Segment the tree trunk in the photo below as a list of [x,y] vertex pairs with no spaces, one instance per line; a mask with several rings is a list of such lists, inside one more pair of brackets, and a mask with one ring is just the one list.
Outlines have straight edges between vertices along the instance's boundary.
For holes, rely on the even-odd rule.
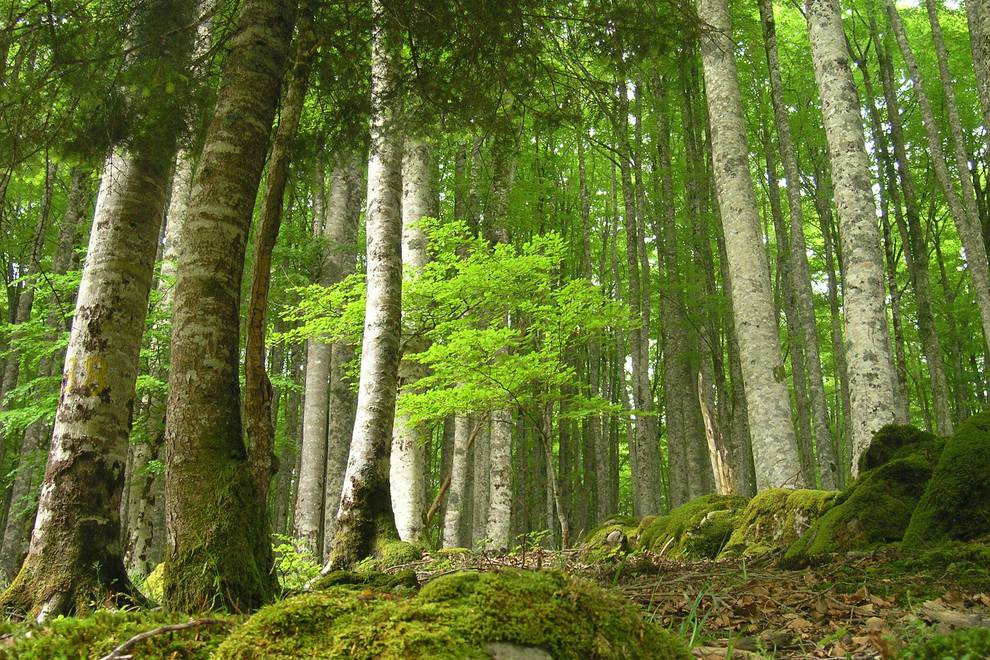
[[[36,510],[35,494],[43,474],[52,428],[48,420],[43,417],[30,424],[24,431],[15,476],[9,492],[9,506],[3,530],[3,542],[0,554],[0,580],[7,583],[15,577],[26,553]],[[51,272],[59,276],[66,272],[75,246],[79,220],[87,200],[81,198],[81,178],[78,170],[73,170],[69,204],[60,229],[58,245],[52,260]],[[50,215],[55,173],[55,166],[49,162],[46,172],[46,185],[27,271],[34,276],[39,270],[39,260]],[[55,342],[65,327],[56,306],[59,301],[53,301],[46,321],[48,340]],[[17,315],[22,323],[30,318],[35,284],[25,284],[19,299]],[[64,351],[55,355],[43,357],[38,363],[38,376],[52,376],[64,360]],[[10,358],[16,365],[20,356],[15,352]]]
[[397,536],[391,509],[388,476],[388,465],[394,418],[400,354],[402,264],[401,259],[401,143],[392,106],[398,66],[398,39],[380,0],[371,0],[375,24],[372,42],[372,80],[371,143],[369,155],[367,229],[367,298],[356,418],[337,520],[337,530],[328,568],[347,567],[370,554],[377,539],[387,535]]
[[513,415],[508,410],[496,410],[492,416],[492,425],[490,437],[490,460],[492,468],[490,479],[489,512],[487,523],[487,536],[491,542],[491,547],[496,550],[504,550],[510,548],[512,502],[513,490],[512,453]]
[[[937,429],[940,435],[951,435],[953,428],[948,387],[941,347],[938,338],[931,299],[931,287],[929,279],[929,255],[921,223],[913,177],[907,156],[902,123],[895,91],[889,53],[885,43],[878,42],[881,79],[895,157],[903,166],[895,168],[888,148],[886,134],[872,91],[868,89],[874,138],[892,202],[895,209],[896,224],[900,232],[902,242],[905,247],[904,256],[916,302],[919,333],[931,382]],[[905,209],[900,211],[900,198],[897,187],[898,176]],[[871,17],[871,31],[877,34],[875,22]],[[870,81],[863,66],[864,81]]]
[[917,99],[923,125],[927,134],[932,166],[944,194],[966,254],[967,268],[971,278],[977,306],[981,316],[985,345],[990,346],[990,268],[980,226],[979,216],[964,154],[960,163],[959,154],[964,146],[955,140],[958,172],[963,192],[961,197],[950,177],[947,160],[943,151],[936,118],[927,93],[923,86],[920,72],[904,28],[896,9],[890,0],[885,0],[889,21],[908,70]]
[[249,610],[272,598],[271,553],[267,515],[258,497],[242,433],[239,382],[239,312],[246,239],[264,163],[291,38],[296,0],[247,0],[242,4],[212,120],[207,131],[180,243],[174,301],[166,442],[166,503],[168,543],[164,580],[164,603],[173,610],[192,611],[215,608]]
[[987,142],[988,151],[990,151],[990,2],[986,0],[968,0],[965,4],[966,8],[973,63],[976,76],[977,86],[983,112],[983,124]]
[[[283,215],[284,198],[294,146],[308,86],[311,66],[315,53],[316,35],[312,25],[312,15],[315,10],[314,1],[307,1],[301,11],[293,66],[270,155],[260,225],[256,231],[246,334],[244,377],[245,381],[243,413],[250,467],[255,483],[256,494],[261,505],[265,507],[271,480],[277,468],[274,450],[275,430],[272,419],[272,388],[265,364],[266,349],[265,342],[267,313],[271,280],[272,252],[276,243]],[[320,539],[318,531],[314,539],[317,543]],[[317,510],[317,517],[322,510],[321,505]]]
[[828,413],[821,362],[820,345],[813,301],[813,293],[806,246],[799,171],[788,117],[789,113],[785,104],[776,39],[776,32],[772,2],[768,0],[759,3],[771,84],[771,97],[781,157],[785,176],[790,224],[788,264],[799,320],[800,334],[794,339],[803,344],[808,375],[808,390],[811,406],[812,427],[822,489],[831,489],[837,486],[839,478],[838,460],[835,451],[836,444],[829,427]]
[[[392,505],[399,537],[405,541],[417,541],[423,529],[423,516],[426,506],[427,448],[430,429],[414,426],[405,415],[397,415],[392,441],[390,468],[390,478]],[[402,169],[402,261],[406,277],[416,277],[428,261],[427,234],[418,224],[423,218],[436,216],[432,153],[431,145],[424,139],[406,138]],[[399,368],[400,389],[405,389],[425,375],[425,368],[415,361],[403,360]],[[404,338],[403,352],[418,353],[429,347],[420,337]]]
[[443,527],[442,547],[446,548],[455,547],[464,547],[468,544],[463,533],[462,515],[464,511],[466,497],[468,468],[469,470],[468,455],[469,444],[472,433],[471,417],[465,415],[457,415],[455,419],[453,447],[450,477],[450,485],[448,492]]
[[893,405],[895,377],[888,332],[883,281],[883,262],[860,109],[849,63],[838,0],[805,0],[817,84],[821,94],[826,134],[829,150],[835,201],[838,210],[846,287],[844,299],[847,365],[851,402],[849,440],[852,451],[852,470],[856,473],[859,455],[865,450],[877,429],[894,420]]
[[[39,619],[72,612],[104,601],[131,597],[136,594],[125,573],[120,536],[120,508],[137,366],[167,185],[180,126],[173,108],[158,106],[154,114],[143,121],[126,154],[117,151],[109,161],[93,227],[69,343],[51,447],[27,560],[0,601],[6,608],[27,611]],[[193,2],[147,2],[135,17],[135,43],[146,45],[134,55],[138,61],[160,61],[181,74],[192,51],[192,36],[185,28],[192,22]]]
[[758,489],[798,485],[803,481],[790,414],[790,404],[773,310],[768,268],[760,230],[754,190],[748,167],[745,125],[730,32],[728,7],[724,0],[698,0],[699,18],[716,28],[703,37],[702,52],[712,134],[714,172],[732,281],[732,305],[737,338],[739,343]]

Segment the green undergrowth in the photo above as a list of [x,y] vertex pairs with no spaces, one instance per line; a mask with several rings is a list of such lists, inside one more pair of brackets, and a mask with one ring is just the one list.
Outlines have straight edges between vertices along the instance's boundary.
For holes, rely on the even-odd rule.
[[357,563],[354,568],[358,572],[379,572],[395,568],[415,562],[422,558],[423,552],[421,548],[414,544],[394,539],[385,539],[376,542],[373,555]]
[[440,577],[424,586],[416,596],[407,598],[368,590],[357,592],[338,587],[294,597],[262,609],[222,644],[217,659],[288,658],[489,658],[488,646],[493,643],[506,643],[529,649],[540,649],[555,658],[691,658],[683,643],[659,627],[646,621],[638,608],[590,583],[553,572],[506,571],[498,573],[458,573]]
[[[7,622],[0,624],[0,657],[22,660],[87,660],[100,658],[108,654],[116,647],[139,633],[159,628],[163,625],[188,622],[188,617],[156,611],[120,611],[98,610],[84,617],[56,618],[44,624],[14,623]],[[243,617],[217,616],[219,620],[228,621],[229,625],[207,625],[174,632],[155,635],[139,643],[130,650],[131,657],[152,660],[205,660],[209,658],[232,627],[243,621]]]
[[947,659],[962,660],[977,660],[990,657],[990,628],[964,628],[948,634],[940,634],[929,636],[922,636],[910,643],[897,654],[897,658],[904,660],[943,660]]

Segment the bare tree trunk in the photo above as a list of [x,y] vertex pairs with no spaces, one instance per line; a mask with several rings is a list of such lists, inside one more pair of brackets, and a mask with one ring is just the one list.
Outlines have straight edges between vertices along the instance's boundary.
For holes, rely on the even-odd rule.
[[[919,69],[902,23],[896,9],[890,0],[885,0],[888,18],[910,76],[918,102],[923,125],[927,134],[932,166],[944,194],[966,254],[967,268],[971,278],[977,306],[980,312],[985,341],[990,347],[990,267],[987,260],[987,253],[980,228],[980,222],[971,180],[969,176],[963,144],[954,137],[957,168],[963,195],[960,195],[950,177],[947,160],[943,151],[935,114],[923,85]],[[951,86],[946,90],[946,101],[948,106]]]
[[489,508],[487,523],[487,535],[494,550],[503,550],[509,547],[511,539],[511,522],[513,487],[512,452],[513,415],[508,410],[496,410],[492,415],[492,425],[490,437],[490,458],[492,469],[490,481]]
[[877,430],[894,419],[893,406],[895,376],[888,333],[883,280],[883,263],[863,128],[856,91],[849,63],[838,0],[806,0],[806,11],[817,83],[822,98],[824,121],[832,169],[835,201],[839,215],[846,287],[844,298],[847,364],[852,410],[849,438],[852,449],[852,468],[855,475],[859,455],[865,450]]
[[398,62],[398,39],[380,0],[372,0],[372,11],[376,21],[372,41],[372,95],[371,146],[369,155],[367,229],[367,298],[356,418],[337,520],[337,531],[327,568],[347,567],[370,554],[376,539],[386,535],[397,536],[392,515],[388,481],[389,457],[394,418],[400,354],[402,261],[401,256],[401,144],[393,108]]
[[737,338],[739,343],[758,489],[801,484],[802,479],[790,413],[790,404],[773,310],[768,268],[760,230],[754,190],[748,167],[745,125],[730,32],[728,7],[724,0],[698,0],[698,16],[715,28],[703,36],[702,53],[711,124],[714,173],[732,282],[732,303]]
[[[870,97],[870,109],[874,137],[891,200],[894,205],[896,222],[905,249],[904,256],[916,300],[918,327],[932,388],[937,430],[941,435],[950,435],[953,429],[948,387],[943,358],[935,324],[928,271],[929,259],[925,236],[921,227],[917,198],[911,169],[908,163],[902,123],[895,91],[889,53],[885,42],[880,42],[878,37],[878,53],[883,91],[890,127],[890,137],[894,150],[894,156],[903,166],[896,168],[888,148],[886,135],[865,66],[861,67]],[[904,211],[901,213],[901,198],[897,186],[898,176],[900,181],[900,191],[903,195]],[[877,35],[875,21],[871,17],[871,31]]]
[[835,442],[829,427],[828,415],[820,353],[820,342],[817,329],[804,229],[800,176],[785,101],[776,41],[776,32],[772,2],[761,0],[759,4],[770,76],[772,104],[786,183],[790,227],[788,264],[799,320],[800,332],[795,340],[803,344],[808,375],[808,389],[811,405],[812,426],[822,488],[828,489],[835,488],[838,483],[838,463],[835,451]]
[[[294,62],[270,155],[260,224],[255,234],[254,255],[251,278],[251,290],[247,310],[245,361],[244,371],[245,381],[243,413],[250,467],[259,501],[265,506],[271,481],[277,468],[274,450],[275,430],[272,418],[272,388],[265,364],[266,348],[266,321],[271,278],[271,259],[282,221],[285,190],[288,180],[289,168],[309,81],[311,65],[315,54],[316,35],[311,22],[316,3],[308,0],[302,8],[295,45]],[[322,496],[316,515],[322,511]],[[315,541],[321,540],[317,530]]]
[[990,151],[990,2],[986,0],[968,0],[965,4],[966,8],[973,63],[976,76],[977,86],[983,112],[983,124],[987,142],[988,151]]
[[168,540],[164,580],[164,603],[173,610],[192,611],[220,607],[241,611],[253,608],[272,598],[271,553],[267,513],[258,495],[242,433],[239,382],[239,312],[246,239],[269,144],[270,134],[290,45],[296,6],[295,0],[246,0],[241,7],[212,121],[208,127],[180,243],[174,301],[166,440],[166,505]]
[[[43,416],[28,426],[23,433],[16,472],[9,493],[9,507],[3,530],[3,544],[0,553],[0,580],[7,582],[14,578],[25,556],[36,511],[34,496],[43,474],[52,428],[48,420]],[[73,175],[69,206],[63,219],[56,253],[53,257],[51,273],[59,275],[66,273],[74,248],[79,221],[86,203],[81,197],[79,170],[73,170]],[[50,215],[52,195],[56,172],[54,164],[48,162],[44,193],[27,270],[28,274],[35,275],[39,272],[39,262]],[[17,315],[22,323],[30,318],[36,283],[26,283],[19,298]],[[55,305],[59,301],[54,301],[46,322],[49,341],[57,341],[64,325]],[[38,372],[39,376],[51,376],[64,360],[64,351],[52,356],[46,356],[39,361]],[[16,353],[10,356],[15,365],[19,362],[20,356]]]
[[473,471],[472,488],[472,512],[471,545],[475,548],[480,548],[482,542],[487,536],[487,525],[489,517],[489,501],[491,485],[491,474],[493,467],[491,460],[491,428],[489,422],[485,421],[482,428],[478,434],[474,447],[472,467]]
[[[400,538],[405,541],[416,541],[423,530],[423,516],[426,506],[427,448],[429,429],[414,426],[405,415],[397,415],[392,441],[390,468],[390,480],[393,512]],[[436,216],[432,151],[430,144],[424,139],[406,138],[402,168],[402,262],[407,277],[416,277],[429,260],[426,232],[418,224],[423,218]],[[399,369],[400,388],[404,389],[425,375],[425,369],[416,361],[402,360]],[[403,352],[415,353],[427,349],[426,343],[417,337],[404,339]]]
[[472,428],[471,417],[464,415],[455,416],[452,459],[451,463],[450,484],[446,501],[446,506],[443,527],[442,547],[464,547],[468,544],[463,533],[462,515],[464,511],[467,492],[467,478],[469,466],[468,459],[468,451]]

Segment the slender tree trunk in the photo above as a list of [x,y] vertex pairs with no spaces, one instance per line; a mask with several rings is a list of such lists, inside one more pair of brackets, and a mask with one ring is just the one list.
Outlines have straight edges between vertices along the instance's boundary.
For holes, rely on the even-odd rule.
[[[325,560],[329,557],[336,529],[336,522],[354,422],[354,396],[349,382],[345,378],[346,367],[353,357],[353,348],[344,341],[335,341],[330,348],[326,435],[326,464],[324,469],[323,518],[323,556]],[[325,230],[327,242],[323,275],[326,283],[338,282],[354,273],[356,267],[358,222],[363,198],[363,163],[357,154],[349,154],[338,163],[331,180],[331,211],[339,204],[344,204],[341,212],[335,212],[328,217]]]
[[728,7],[724,0],[698,0],[698,15],[715,28],[703,37],[702,54],[711,125],[714,172],[732,281],[732,303],[737,338],[739,343],[758,489],[799,484],[802,478],[790,412],[790,405],[773,311],[768,268],[760,230],[754,190],[748,167],[745,125],[730,32]]
[[[245,361],[244,371],[245,383],[243,412],[250,467],[259,501],[265,506],[271,481],[277,468],[274,450],[275,430],[272,419],[272,388],[265,364],[266,348],[266,323],[271,277],[271,259],[282,221],[285,191],[288,180],[290,163],[308,86],[311,66],[315,53],[316,35],[312,25],[312,15],[315,11],[315,2],[307,1],[302,8],[295,45],[295,58],[284,101],[281,106],[280,119],[273,142],[268,167],[260,224],[255,234],[254,255],[251,277],[251,290],[247,310]],[[322,496],[316,515],[322,511]],[[314,540],[318,542],[320,538],[317,530]]]
[[[390,480],[393,512],[400,538],[406,541],[417,541],[423,530],[423,516],[426,506],[427,449],[430,429],[413,425],[406,415],[397,415],[392,440],[390,467]],[[416,277],[428,261],[428,237],[419,223],[423,218],[436,216],[432,151],[430,144],[424,139],[406,138],[402,168],[402,261],[406,277]],[[402,360],[399,369],[400,388],[405,389],[425,375],[425,369],[416,361]],[[426,349],[427,345],[419,337],[404,338],[403,352],[416,353]]]
[[[48,445],[53,429],[46,418],[42,417],[25,428],[18,457],[18,464],[9,495],[9,507],[4,526],[2,551],[0,551],[0,580],[8,582],[15,577],[26,553],[36,510],[34,497],[44,471]],[[60,229],[58,245],[52,260],[51,273],[58,275],[66,273],[75,245],[79,218],[86,203],[80,194],[80,175],[78,169],[73,171],[69,204]],[[40,256],[50,215],[52,195],[55,178],[55,166],[49,162],[46,173],[46,184],[27,272],[33,275],[38,273]],[[30,318],[35,284],[25,284],[18,302],[18,315],[22,323]],[[65,327],[55,305],[58,301],[53,301],[51,310],[46,320],[49,341],[57,341]],[[38,376],[51,376],[64,360],[64,351],[55,355],[42,358],[38,366]],[[15,364],[19,359],[19,355],[11,355]]]
[[950,177],[947,160],[943,151],[936,118],[927,93],[923,85],[919,68],[897,10],[890,0],[885,0],[889,21],[908,70],[917,99],[923,125],[927,134],[932,166],[944,194],[966,254],[968,272],[972,280],[976,303],[980,313],[984,334],[984,340],[990,347],[990,269],[988,265],[986,248],[980,228],[979,216],[964,152],[960,161],[959,154],[965,147],[954,139],[957,167],[963,193],[960,195]]
[[367,238],[367,298],[356,418],[337,520],[337,531],[328,567],[345,567],[370,554],[377,539],[387,535],[397,536],[391,509],[388,476],[388,464],[393,427],[400,355],[402,261],[401,256],[401,140],[395,124],[394,99],[398,65],[398,39],[380,0],[371,0],[376,29],[372,41],[372,111],[368,183]]
[[446,501],[446,507],[443,526],[443,534],[442,547],[466,547],[467,541],[463,533],[464,526],[462,518],[466,504],[468,468],[469,470],[468,454],[470,438],[472,434],[471,417],[464,415],[455,416],[453,446],[451,468],[451,480]]
[[174,302],[166,443],[166,477],[168,546],[164,579],[164,602],[171,609],[190,611],[221,607],[242,610],[256,607],[272,597],[271,554],[267,514],[256,490],[242,433],[239,382],[239,309],[246,240],[264,163],[291,38],[296,0],[247,0],[242,4],[215,109],[195,176],[179,249]]
[[492,425],[490,437],[490,460],[492,468],[490,479],[489,510],[487,522],[487,535],[494,550],[506,550],[510,544],[513,488],[512,453],[512,439],[514,419],[512,413],[504,409],[494,411],[492,415]]
[[894,419],[892,402],[894,397],[895,376],[886,317],[882,257],[860,109],[849,63],[838,0],[806,0],[806,11],[817,83],[822,99],[825,129],[829,149],[835,200],[839,215],[846,287],[844,299],[847,363],[852,408],[849,438],[852,449],[852,468],[855,475],[859,455],[865,450],[877,430]]
[[491,428],[489,422],[485,421],[474,445],[472,467],[473,471],[472,488],[472,522],[470,538],[472,547],[481,549],[483,540],[487,537],[487,524],[489,516],[489,501],[491,485],[491,474],[493,467],[491,460]]
[[799,170],[788,117],[789,113],[785,104],[776,39],[776,32],[772,2],[761,0],[759,3],[771,84],[771,97],[780,151],[785,177],[790,224],[789,249],[789,269],[801,330],[796,340],[803,344],[808,375],[808,389],[811,405],[812,426],[822,489],[835,488],[838,483],[838,463],[835,451],[835,442],[829,427],[828,413],[821,362],[820,343],[815,315],[810,269],[807,256]]

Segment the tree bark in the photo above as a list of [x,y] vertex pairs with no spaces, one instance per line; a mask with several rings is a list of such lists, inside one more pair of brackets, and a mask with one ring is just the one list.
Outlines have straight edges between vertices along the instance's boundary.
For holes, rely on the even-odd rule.
[[[293,67],[280,113],[280,119],[270,154],[260,225],[256,231],[246,334],[244,375],[245,379],[243,414],[250,466],[259,503],[265,507],[270,484],[276,470],[274,447],[275,430],[272,418],[272,388],[265,364],[266,348],[266,323],[271,277],[271,260],[283,217],[284,198],[294,146],[308,86],[312,61],[315,55],[316,35],[312,25],[312,15],[315,11],[315,2],[307,1],[300,12]],[[320,540],[318,531],[315,540]]]
[[737,338],[739,343],[758,489],[799,485],[802,480],[790,410],[788,389],[785,383],[779,338],[774,318],[768,267],[760,230],[754,190],[748,167],[745,124],[730,31],[728,6],[724,0],[698,0],[698,16],[715,29],[703,36],[702,53],[711,125],[714,172],[732,281],[732,305]]
[[397,391],[401,324],[401,140],[397,130],[394,99],[399,57],[398,37],[384,9],[382,0],[372,0],[372,11],[375,21],[372,43],[372,111],[368,182],[367,238],[367,298],[356,419],[337,519],[337,531],[328,568],[347,567],[370,554],[377,539],[388,535],[397,536],[389,496],[388,467]]
[[811,415],[817,459],[822,489],[832,489],[838,485],[839,473],[835,439],[830,430],[821,361],[820,341],[816,324],[810,269],[807,256],[799,170],[788,117],[789,113],[785,104],[776,39],[776,31],[772,2],[761,0],[759,3],[771,84],[771,97],[781,157],[785,176],[790,226],[788,263],[799,320],[800,332],[794,340],[803,344],[808,375],[808,392],[811,404]]
[[826,135],[832,169],[835,202],[838,210],[844,263],[845,293],[844,299],[847,367],[851,403],[849,433],[849,442],[852,449],[852,471],[856,473],[859,455],[867,448],[875,432],[894,419],[893,406],[895,377],[888,332],[883,281],[883,264],[862,121],[848,56],[838,0],[806,0],[806,12],[817,84],[821,94]]
[[891,0],[885,0],[889,21],[908,70],[917,99],[923,125],[927,134],[932,166],[944,194],[966,254],[967,268],[971,278],[977,306],[981,316],[985,345],[990,346],[990,267],[987,260],[987,251],[983,239],[972,183],[969,177],[964,153],[960,164],[959,152],[963,147],[955,139],[957,167],[963,193],[960,195],[950,177],[947,160],[943,150],[935,115],[927,93],[923,85],[919,68],[898,13]]
[[180,243],[174,301],[166,442],[166,505],[168,540],[164,580],[164,605],[184,612],[222,607],[240,611],[254,608],[272,598],[271,553],[267,515],[258,497],[242,432],[239,383],[239,313],[245,247],[288,53],[297,3],[293,0],[246,0],[241,7],[214,113],[207,131]]
[[990,151],[990,2],[986,0],[969,0],[965,3],[973,63],[976,77],[978,92],[983,112],[983,122],[986,138],[988,151]]
[[[0,600],[5,608],[28,612],[39,619],[73,612],[97,602],[132,598],[136,593],[125,574],[120,536],[120,507],[138,360],[167,185],[181,122],[167,100],[140,122],[126,154],[118,150],[109,162],[94,222],[70,337],[52,442],[28,556],[19,574]],[[184,71],[192,50],[192,34],[185,28],[192,22],[193,2],[146,2],[135,17],[135,43],[142,44],[134,60],[167,62],[167,78]],[[152,91],[164,92],[161,78]]]
[[[354,396],[350,382],[345,379],[345,369],[353,357],[353,347],[344,341],[334,341],[331,347],[328,392],[326,439],[326,465],[324,470],[323,549],[324,560],[328,559],[333,545],[337,516],[354,423]],[[363,161],[355,154],[350,154],[341,160],[331,179],[331,195],[343,195],[346,205],[343,211],[327,218],[326,237],[328,243],[325,258],[326,277],[337,282],[354,273],[356,267],[358,222],[363,198]]]
[[[423,516],[426,506],[427,448],[429,429],[413,425],[406,415],[397,415],[392,441],[390,468],[390,478],[392,505],[399,537],[405,541],[417,541],[423,530]],[[418,224],[423,218],[436,216],[432,151],[430,144],[422,138],[407,138],[405,142],[402,169],[402,261],[406,277],[416,277],[429,260],[426,232]],[[425,375],[425,368],[415,361],[403,360],[399,368],[400,389],[405,389]],[[416,353],[426,349],[427,345],[420,337],[403,338],[403,352]]]

